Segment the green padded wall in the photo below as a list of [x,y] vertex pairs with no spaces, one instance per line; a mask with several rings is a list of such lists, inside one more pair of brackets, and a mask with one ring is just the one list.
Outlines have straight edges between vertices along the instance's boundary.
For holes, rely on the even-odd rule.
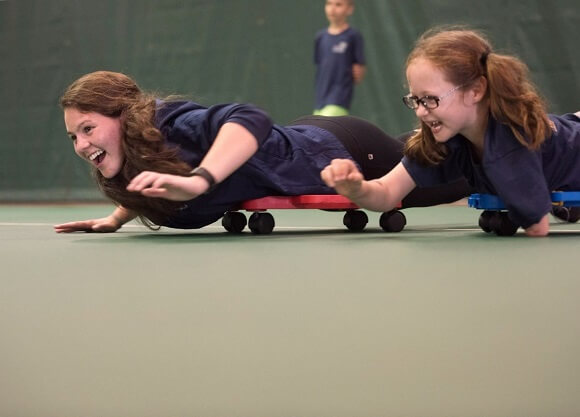
[[[100,69],[122,71],[134,77],[143,88],[165,94],[185,94],[204,104],[235,101],[251,102],[266,109],[278,123],[285,123],[312,111],[314,68],[312,62],[313,33],[326,25],[322,0],[98,0],[93,1],[53,0],[0,0],[0,201],[29,201],[99,199],[85,164],[73,154],[71,142],[66,137],[58,98],[68,84],[82,74]],[[430,26],[442,24],[467,24],[485,31],[498,49],[518,55],[528,63],[534,78],[550,103],[550,110],[557,113],[579,110],[580,58],[577,47],[580,22],[580,7],[576,0],[496,0],[476,1],[454,0],[358,0],[352,22],[365,36],[368,65],[367,79],[356,90],[352,113],[371,120],[390,133],[397,134],[414,127],[414,115],[402,106],[400,98],[406,92],[403,74],[404,60],[417,36]]]

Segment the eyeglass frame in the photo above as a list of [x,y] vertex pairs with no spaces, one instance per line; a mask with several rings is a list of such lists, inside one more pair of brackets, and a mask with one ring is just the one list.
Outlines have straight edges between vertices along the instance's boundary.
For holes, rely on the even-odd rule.
[[[406,107],[412,110],[418,109],[420,103],[425,109],[432,110],[438,108],[441,100],[451,95],[456,91],[466,85],[464,84],[454,87],[446,92],[440,96],[426,95],[422,97],[412,96],[411,94],[402,97],[402,100]],[[434,100],[436,106],[429,107],[425,101],[427,99]],[[415,105],[411,106],[408,104],[412,103]],[[409,102],[407,100],[413,100]]]

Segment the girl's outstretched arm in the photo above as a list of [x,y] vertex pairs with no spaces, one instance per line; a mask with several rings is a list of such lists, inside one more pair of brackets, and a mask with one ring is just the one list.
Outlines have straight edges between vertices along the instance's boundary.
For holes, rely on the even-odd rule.
[[[214,142],[200,164],[214,179],[216,183],[221,182],[235,171],[249,159],[258,150],[258,142],[252,133],[240,124],[232,122],[228,122],[221,127]],[[127,190],[140,193],[148,197],[156,197],[179,201],[186,201],[206,192],[211,184],[202,176],[185,177],[148,171],[145,171],[136,176],[127,186]]]
[[416,185],[404,166],[400,163],[395,166],[391,171],[381,178],[368,181],[364,180],[363,176],[357,168],[353,161],[345,159],[335,159],[321,173],[321,177],[327,185],[334,188],[340,194],[345,196],[362,208],[364,208],[375,211],[388,211],[397,206],[406,195],[414,189]]
[[106,217],[81,221],[77,221],[56,225],[54,227],[55,232],[60,233],[67,233],[80,231],[87,232],[98,232],[103,233],[114,232],[123,226],[122,225],[137,217],[135,213],[122,207],[117,207],[112,214]]

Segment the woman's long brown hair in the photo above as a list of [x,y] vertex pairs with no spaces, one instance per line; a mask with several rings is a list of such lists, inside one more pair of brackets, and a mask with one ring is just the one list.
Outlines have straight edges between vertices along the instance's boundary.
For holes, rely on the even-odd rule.
[[93,175],[101,191],[116,204],[133,211],[137,213],[145,225],[151,226],[151,222],[155,224],[163,224],[166,218],[183,204],[163,199],[145,197],[140,194],[127,192],[126,187],[131,179],[141,172],[147,170],[185,176],[192,168],[178,158],[176,149],[168,148],[162,134],[154,125],[154,118],[156,106],[156,98],[151,94],[143,92],[133,80],[124,74],[105,71],[99,71],[84,75],[67,88],[60,100],[62,108],[75,108],[82,112],[96,112],[106,116],[120,119],[123,133],[122,146],[125,156],[124,164],[119,174],[109,179],[104,177],[97,169],[93,169]]
[[[417,58],[426,58],[444,73],[448,81],[465,89],[482,76],[487,78],[488,89],[485,99],[489,104],[490,113],[498,122],[507,125],[521,144],[532,150],[537,149],[551,132],[551,124],[547,114],[545,104],[529,77],[529,72],[525,64],[516,57],[493,52],[491,45],[483,35],[475,31],[460,28],[452,29],[438,28],[427,32],[417,41],[414,48],[407,59],[406,67]],[[436,164],[444,158],[447,152],[446,145],[436,142],[429,127],[421,122],[420,130],[407,141],[405,152],[408,156],[425,164]]]

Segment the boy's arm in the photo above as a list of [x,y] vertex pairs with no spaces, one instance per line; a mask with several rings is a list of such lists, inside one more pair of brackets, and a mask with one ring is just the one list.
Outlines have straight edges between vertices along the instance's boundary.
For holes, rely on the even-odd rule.
[[366,73],[366,66],[361,64],[355,63],[352,66],[352,73],[354,81],[357,84],[363,81],[364,77]]
[[364,49],[364,40],[361,33],[355,30],[355,34],[352,40],[353,42],[353,50],[352,63],[353,61],[352,69],[352,73],[354,82],[358,84],[363,81],[366,71],[366,61]]

